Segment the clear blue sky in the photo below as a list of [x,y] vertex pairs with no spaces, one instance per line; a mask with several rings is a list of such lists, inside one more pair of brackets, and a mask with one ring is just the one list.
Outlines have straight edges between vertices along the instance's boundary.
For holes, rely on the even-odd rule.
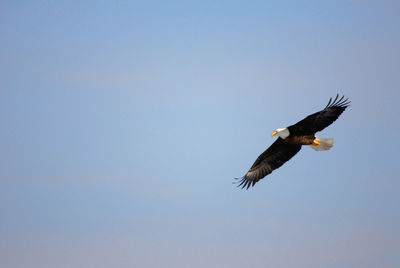
[[[201,1],[2,1],[0,8],[0,262],[1,268],[22,267],[231,267],[333,268],[352,267],[400,267],[400,168],[399,163],[400,133],[400,4],[396,1]],[[330,97],[341,92],[351,99],[352,105],[336,122],[318,136],[335,138],[335,146],[328,152],[318,152],[305,148],[289,162],[248,191],[239,190],[232,183],[234,177],[243,176],[256,158],[275,140],[268,135],[275,129],[287,126],[324,107]]]

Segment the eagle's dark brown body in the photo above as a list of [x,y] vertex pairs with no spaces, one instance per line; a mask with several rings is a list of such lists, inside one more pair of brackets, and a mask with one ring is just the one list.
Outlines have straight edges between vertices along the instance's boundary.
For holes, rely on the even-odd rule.
[[286,142],[292,144],[309,145],[313,144],[313,142],[315,138],[315,136],[313,135],[295,136],[291,136],[291,135],[283,140]]

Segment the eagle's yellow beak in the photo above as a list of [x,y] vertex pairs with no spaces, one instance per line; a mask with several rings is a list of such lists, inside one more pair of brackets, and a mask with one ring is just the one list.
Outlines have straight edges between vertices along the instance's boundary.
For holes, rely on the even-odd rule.
[[277,131],[275,131],[271,133],[271,137],[276,135],[277,133]]

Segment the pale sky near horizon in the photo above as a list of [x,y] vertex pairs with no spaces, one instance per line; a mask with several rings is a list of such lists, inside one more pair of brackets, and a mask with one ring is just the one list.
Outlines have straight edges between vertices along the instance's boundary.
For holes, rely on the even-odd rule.
[[[0,13],[0,268],[37,267],[221,267],[394,268],[400,266],[400,168],[399,163],[400,133],[400,3],[396,1],[347,1],[1,1]],[[328,152],[317,152],[305,147],[290,161],[247,191],[234,187],[233,178],[243,176],[255,160],[275,139],[269,136],[274,129],[287,126],[324,107],[336,93],[343,94],[353,102],[337,121],[318,135],[335,139],[334,147]]]

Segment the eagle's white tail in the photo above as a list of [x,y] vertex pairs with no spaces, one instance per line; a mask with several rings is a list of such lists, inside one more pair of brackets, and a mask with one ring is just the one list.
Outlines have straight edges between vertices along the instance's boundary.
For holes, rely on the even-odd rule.
[[320,142],[320,144],[318,145],[311,145],[311,149],[312,148],[317,151],[321,151],[328,150],[333,146],[333,139],[329,138],[323,138],[315,137],[316,140]]

